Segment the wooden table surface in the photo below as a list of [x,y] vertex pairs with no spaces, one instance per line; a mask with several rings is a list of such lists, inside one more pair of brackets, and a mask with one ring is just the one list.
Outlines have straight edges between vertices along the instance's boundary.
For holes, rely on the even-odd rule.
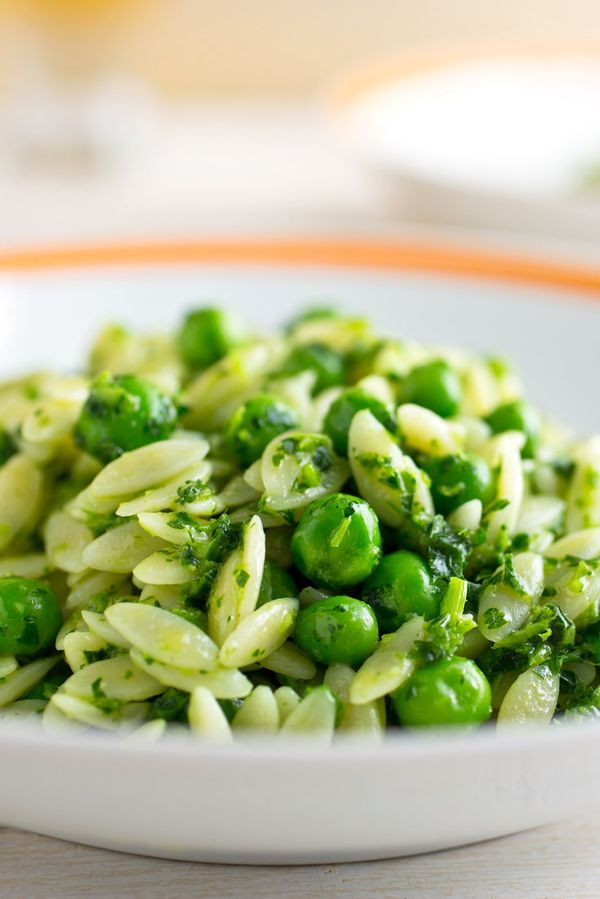
[[0,830],[0,898],[5,899],[37,899],[105,897],[156,899],[198,897],[282,899],[324,899],[341,896],[351,899],[375,895],[380,899],[410,899],[424,897],[431,899],[576,899],[600,896],[600,815],[471,846],[412,858],[367,863],[280,868],[212,865],[169,861],[113,853],[12,830]]

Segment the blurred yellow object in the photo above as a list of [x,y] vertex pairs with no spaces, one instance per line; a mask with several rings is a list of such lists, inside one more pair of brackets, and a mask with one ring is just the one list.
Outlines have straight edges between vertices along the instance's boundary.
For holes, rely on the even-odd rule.
[[134,31],[141,18],[137,13],[146,5],[137,0],[0,0],[0,31],[0,79],[6,90],[0,123],[4,156],[21,170],[66,173],[79,169],[86,170],[119,162],[154,133],[154,98],[149,88],[114,51],[121,35]]
[[46,19],[60,20],[65,19],[69,21],[80,20],[87,20],[91,17],[108,15],[113,16],[115,12],[126,11],[128,6],[139,4],[139,0],[2,0],[0,7],[16,10],[20,13],[32,13],[37,16],[42,16]]
[[554,40],[559,41],[587,40],[600,33],[600,3],[596,0],[508,0],[497,2],[474,0],[349,0],[276,0],[244,0],[238,3],[219,3],[214,0],[0,0],[0,67],[15,43],[2,18],[9,17],[30,28],[47,29],[62,41],[59,61],[63,69],[86,70],[86,65],[134,73],[170,93],[191,96],[307,95],[341,71],[361,66],[366,59],[406,53],[423,46],[465,42]]

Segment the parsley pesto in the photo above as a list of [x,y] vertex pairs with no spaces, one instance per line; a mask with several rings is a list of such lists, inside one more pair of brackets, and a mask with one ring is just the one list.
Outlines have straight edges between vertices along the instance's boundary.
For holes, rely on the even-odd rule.
[[137,334],[112,324],[99,334],[81,375],[37,374],[0,385],[0,716],[34,717],[47,729],[77,725],[120,733],[140,730],[150,740],[182,727],[198,738],[228,740],[251,730],[274,734],[357,732],[378,739],[388,731],[429,727],[507,726],[600,719],[600,436],[580,441],[527,401],[511,364],[500,358],[426,346],[375,332],[367,320],[320,307],[303,312],[274,335],[256,335],[224,308],[194,308],[170,334]]

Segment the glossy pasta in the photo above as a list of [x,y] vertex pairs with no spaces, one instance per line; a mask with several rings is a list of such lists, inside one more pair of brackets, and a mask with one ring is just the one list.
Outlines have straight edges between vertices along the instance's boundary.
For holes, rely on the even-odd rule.
[[600,700],[600,436],[580,441],[523,400],[518,379],[505,361],[454,349],[429,347],[376,334],[366,321],[319,308],[303,314],[276,336],[253,336],[222,309],[194,309],[173,336],[134,334],[114,325],[103,330],[92,349],[84,375],[37,374],[0,386],[0,717],[37,720],[47,730],[93,728],[153,741],[186,729],[193,739],[224,743],[254,732],[281,738],[304,734],[326,741],[345,733],[379,740],[388,729],[480,725],[489,720],[499,728],[599,717]]

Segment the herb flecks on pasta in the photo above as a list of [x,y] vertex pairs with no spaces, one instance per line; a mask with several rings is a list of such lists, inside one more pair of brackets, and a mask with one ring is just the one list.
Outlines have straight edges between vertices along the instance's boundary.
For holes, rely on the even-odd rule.
[[191,311],[174,335],[138,335],[113,324],[98,336],[84,375],[35,374],[0,386],[0,717],[39,720],[45,729],[101,729],[152,741],[179,728],[200,741],[229,742],[249,733],[330,739],[347,732],[378,740],[390,729],[451,725],[475,727],[493,718],[497,727],[600,717],[600,437],[579,441],[524,400],[516,375],[505,361],[455,349],[429,347],[376,334],[365,320],[322,308],[306,311],[275,336],[254,336],[222,308],[202,308]]

